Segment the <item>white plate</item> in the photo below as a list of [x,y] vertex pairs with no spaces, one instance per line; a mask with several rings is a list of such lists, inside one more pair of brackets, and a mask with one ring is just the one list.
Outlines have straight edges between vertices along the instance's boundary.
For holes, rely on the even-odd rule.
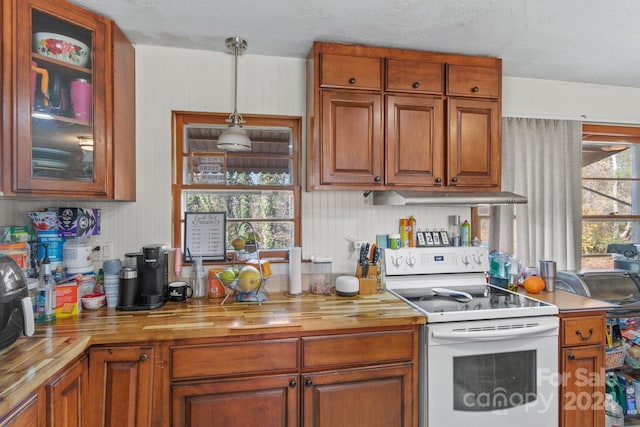
[[61,150],[42,147],[32,147],[32,151],[33,155],[40,154],[36,157],[49,157],[54,156],[52,157],[66,158],[70,157],[72,153],[65,151]]
[[39,159],[34,158],[32,161],[32,166],[35,168],[53,168],[64,169],[68,167],[68,162],[59,160],[49,159]]

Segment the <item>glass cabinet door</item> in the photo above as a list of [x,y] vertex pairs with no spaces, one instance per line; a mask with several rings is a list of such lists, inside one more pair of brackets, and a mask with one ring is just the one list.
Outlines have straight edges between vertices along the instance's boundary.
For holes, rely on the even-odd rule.
[[24,22],[31,25],[19,25],[17,29],[17,109],[17,169],[16,192],[34,190],[84,192],[91,194],[106,194],[106,131],[105,120],[106,24],[101,18],[73,7],[68,10],[60,10],[60,5],[40,0],[20,2],[18,9],[18,23]]

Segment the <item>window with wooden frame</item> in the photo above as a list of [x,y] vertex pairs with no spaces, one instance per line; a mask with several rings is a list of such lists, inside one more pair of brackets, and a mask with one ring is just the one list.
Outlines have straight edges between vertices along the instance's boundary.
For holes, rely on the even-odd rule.
[[226,212],[226,232],[227,260],[233,260],[235,254],[231,242],[237,237],[249,238],[250,232],[255,231],[258,235],[258,247],[263,258],[285,259],[290,246],[300,246],[300,206],[301,190],[299,182],[301,135],[301,117],[287,116],[243,115],[246,122],[243,127],[252,142],[252,150],[243,152],[220,151],[217,147],[218,137],[226,130],[228,114],[196,112],[174,111],[172,119],[173,147],[172,218],[173,246],[183,247],[183,237],[185,212]]
[[582,269],[614,268],[611,254],[607,253],[607,246],[612,243],[640,243],[640,127],[590,124],[583,124],[582,160]]

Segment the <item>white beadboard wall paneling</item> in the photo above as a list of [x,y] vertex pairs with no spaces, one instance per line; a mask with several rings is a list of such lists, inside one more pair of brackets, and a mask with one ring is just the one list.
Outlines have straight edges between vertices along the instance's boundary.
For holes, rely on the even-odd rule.
[[448,220],[450,215],[460,215],[461,219],[470,219],[470,209],[458,207],[396,206],[372,206],[369,198],[365,199],[362,191],[315,191],[303,193],[302,202],[302,236],[303,258],[309,258],[314,255],[325,255],[333,257],[333,273],[344,274],[354,274],[357,256],[351,251],[353,239],[374,242],[377,234],[397,233],[399,229],[399,220],[414,215],[418,229],[448,229]]

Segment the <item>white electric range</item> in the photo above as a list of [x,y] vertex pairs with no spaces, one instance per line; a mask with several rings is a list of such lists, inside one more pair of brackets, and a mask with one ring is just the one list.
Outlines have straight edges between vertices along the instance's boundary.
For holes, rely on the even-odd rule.
[[419,248],[386,249],[384,256],[387,289],[426,315],[427,323],[421,330],[419,371],[420,397],[420,427],[467,427],[471,425],[490,425],[494,427],[556,425],[558,418],[558,388],[556,383],[558,363],[558,308],[550,304],[487,284],[486,274],[489,270],[489,255],[485,247],[431,247]]

